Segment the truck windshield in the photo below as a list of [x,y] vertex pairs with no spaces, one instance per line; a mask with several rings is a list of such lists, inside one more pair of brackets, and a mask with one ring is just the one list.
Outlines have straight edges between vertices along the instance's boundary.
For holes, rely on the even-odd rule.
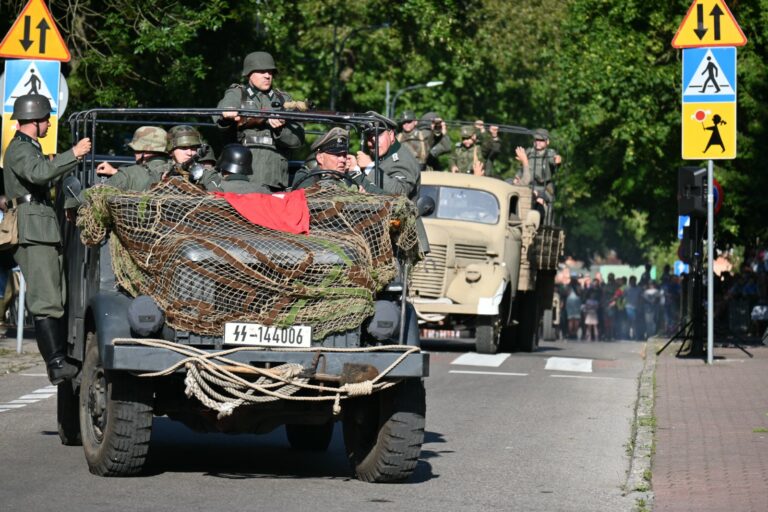
[[487,224],[496,224],[499,219],[499,204],[495,196],[487,192],[473,189],[428,185],[422,185],[420,195],[432,197],[436,206],[434,212],[426,217],[431,218],[466,221]]

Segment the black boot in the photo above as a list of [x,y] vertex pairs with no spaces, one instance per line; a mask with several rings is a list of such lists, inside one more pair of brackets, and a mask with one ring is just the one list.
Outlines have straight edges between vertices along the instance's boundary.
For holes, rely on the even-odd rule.
[[46,362],[49,379],[53,385],[57,385],[65,380],[70,379],[79,373],[77,367],[69,363],[66,359],[66,351],[65,340],[62,334],[60,326],[60,319],[49,317],[39,317],[35,319],[35,332],[38,348],[45,362]]

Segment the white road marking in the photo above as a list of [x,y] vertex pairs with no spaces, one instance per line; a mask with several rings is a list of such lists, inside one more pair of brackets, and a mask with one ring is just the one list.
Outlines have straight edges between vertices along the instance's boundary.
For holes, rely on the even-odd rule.
[[560,357],[549,357],[544,370],[581,372],[588,373],[592,373],[592,360],[590,359],[564,358]]
[[19,398],[21,399],[16,399],[6,403],[10,404],[28,404],[35,403],[39,401],[39,399],[27,399]]
[[633,380],[635,379],[630,379],[618,377],[607,377],[593,376],[571,375],[550,375],[550,377],[557,378],[573,378],[580,379],[603,380]]
[[472,371],[454,370],[450,370],[449,373],[466,374],[490,375],[507,376],[528,376],[528,374],[526,373],[498,372],[482,371]]
[[28,404],[17,404],[3,403],[5,404],[0,404],[0,408],[11,409],[16,409],[21,408],[26,406]]
[[45,387],[40,388],[7,403],[0,403],[0,412],[4,412],[15,409],[18,409],[26,406],[52,397],[57,394],[57,386],[50,385]]
[[47,377],[47,374],[45,373],[22,373],[19,375],[23,376],[28,377]]
[[30,394],[19,397],[20,400],[33,400],[37,401],[46,398],[48,398],[55,395],[56,394],[46,393],[38,393],[32,392],[34,393]]
[[478,366],[489,367],[499,367],[506,359],[510,357],[510,354],[501,353],[492,355],[490,354],[480,354],[471,352],[462,355],[455,359],[451,364],[456,365]]

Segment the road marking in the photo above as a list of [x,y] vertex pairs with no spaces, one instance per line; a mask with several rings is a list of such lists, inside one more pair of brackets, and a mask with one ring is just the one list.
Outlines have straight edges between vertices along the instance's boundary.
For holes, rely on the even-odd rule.
[[28,404],[35,403],[39,401],[39,399],[30,399],[18,398],[20,399],[16,399],[6,403],[10,404]]
[[0,403],[0,412],[4,412],[15,409],[18,409],[30,404],[53,397],[57,394],[57,386],[50,385],[45,387],[40,388],[7,403]]
[[20,400],[32,400],[36,401],[53,396],[54,396],[54,394],[48,393],[38,393],[32,392],[34,393],[30,394],[19,397]]
[[565,358],[559,357],[549,357],[544,370],[562,371],[570,371],[577,372],[592,373],[592,359],[587,359]]
[[47,374],[45,373],[22,373],[21,376],[30,377],[47,377]]
[[603,380],[635,380],[631,379],[616,377],[609,377],[593,376],[571,375],[550,375],[550,377],[557,378],[573,378],[580,379]]
[[501,372],[479,371],[450,370],[449,373],[466,374],[490,375],[509,376],[528,376],[528,373],[521,373]]
[[493,367],[499,367],[506,359],[510,357],[510,354],[501,353],[492,355],[490,354],[480,354],[471,352],[462,355],[455,359],[451,364],[459,365]]
[[9,409],[16,409],[21,408],[26,406],[28,404],[19,404],[3,403],[5,404],[0,404],[0,408]]

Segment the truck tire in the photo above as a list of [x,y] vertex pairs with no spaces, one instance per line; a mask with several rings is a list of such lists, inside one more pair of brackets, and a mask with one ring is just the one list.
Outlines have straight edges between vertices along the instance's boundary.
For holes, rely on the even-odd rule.
[[80,393],[80,420],[82,440],[86,459],[90,472],[100,476],[130,476],[141,472],[144,467],[149,449],[153,412],[153,390],[150,382],[123,372],[105,370],[100,362],[98,345],[95,334],[91,332],[87,335]]
[[538,345],[538,332],[539,316],[537,313],[537,308],[536,295],[531,292],[526,292],[519,295],[518,300],[520,300],[517,333],[515,340],[515,347],[517,351],[526,352],[534,352]]
[[554,341],[557,339],[555,329],[553,322],[553,309],[547,309],[543,312],[542,323],[542,334],[541,338],[546,341]]
[[363,398],[349,399],[343,403],[343,431],[346,451],[354,474],[359,480],[376,483],[398,482],[403,481],[410,477],[417,465],[424,437],[426,403],[424,386],[421,379],[407,379],[393,387]]
[[334,421],[329,421],[328,423],[320,425],[290,424],[285,424],[286,437],[291,447],[298,450],[320,452],[326,451],[330,444],[333,435],[334,427]]
[[476,328],[475,332],[476,336],[476,352],[483,354],[496,354],[499,350],[502,332],[502,325],[500,315],[493,315],[491,316],[480,316],[476,317]]
[[80,428],[79,403],[79,394],[72,381],[66,381],[58,384],[57,397],[57,420],[59,437],[63,445],[68,446],[81,446],[82,442]]

